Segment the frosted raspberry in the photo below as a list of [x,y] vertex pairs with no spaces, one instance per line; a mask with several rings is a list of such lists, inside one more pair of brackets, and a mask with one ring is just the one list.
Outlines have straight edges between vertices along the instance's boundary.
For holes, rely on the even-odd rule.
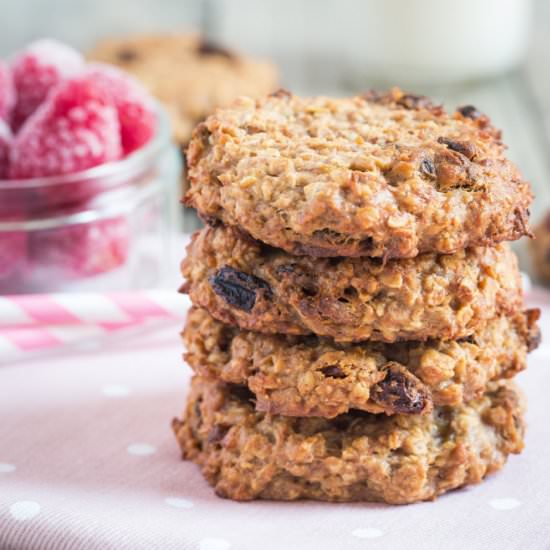
[[62,82],[52,90],[47,99],[28,120],[14,139],[10,155],[10,177],[16,179],[66,174],[81,171],[120,158],[121,148],[117,115],[109,94],[89,77],[83,76]]
[[156,120],[154,103],[149,93],[134,79],[125,73],[114,67],[98,63],[90,66],[89,74],[93,76],[94,80],[104,86],[110,92],[117,110],[119,119],[123,152],[126,155],[140,148],[154,136],[156,129]]
[[11,65],[17,98],[13,114],[12,126],[16,132],[23,123],[38,107],[46,98],[50,90],[61,81],[74,76],[84,69],[84,61],[82,55],[77,51],[63,44],[51,39],[43,39],[32,43],[15,57]]
[[11,231],[9,232],[0,232],[0,283],[18,274],[22,273],[26,263],[27,249],[27,234],[23,231]]
[[8,121],[10,120],[11,112],[15,102],[15,92],[11,72],[4,61],[0,60],[0,119]]
[[4,121],[0,119],[0,179],[7,177],[8,173],[8,169],[9,155],[12,139],[12,135],[10,129]]
[[125,217],[111,219],[35,232],[30,236],[30,254],[34,265],[60,270],[66,278],[75,278],[91,276],[110,271],[126,263],[129,251],[129,228]]

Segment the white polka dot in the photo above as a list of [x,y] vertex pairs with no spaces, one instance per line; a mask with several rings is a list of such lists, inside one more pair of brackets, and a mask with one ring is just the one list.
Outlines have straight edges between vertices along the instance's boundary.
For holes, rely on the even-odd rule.
[[127,446],[127,452],[132,455],[139,456],[146,456],[154,454],[156,452],[156,448],[150,444],[144,443],[135,443]]
[[510,510],[518,507],[522,504],[520,501],[514,498],[506,497],[508,498],[502,498],[492,499],[489,503],[491,507],[497,510]]
[[41,509],[40,505],[36,502],[32,501],[22,501],[14,503],[10,507],[10,513],[13,518],[19,521],[23,521],[31,519],[38,515]]
[[218,538],[205,538],[200,541],[199,546],[200,550],[228,550],[231,548],[231,544],[227,540]]
[[355,529],[352,533],[352,535],[358,538],[364,539],[368,539],[377,538],[383,535],[383,532],[379,529],[371,527],[361,528]]
[[5,473],[10,473],[16,470],[16,466],[12,464],[6,463],[0,463],[0,474]]
[[164,502],[168,505],[177,508],[185,509],[189,509],[194,507],[194,503],[190,500],[183,498],[169,497],[164,499]]
[[109,397],[125,397],[130,394],[130,390],[128,387],[121,385],[107,385],[102,388],[102,395]]

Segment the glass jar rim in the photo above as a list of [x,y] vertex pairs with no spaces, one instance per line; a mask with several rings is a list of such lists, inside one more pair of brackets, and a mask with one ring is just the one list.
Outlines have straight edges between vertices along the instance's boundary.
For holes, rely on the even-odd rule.
[[74,173],[33,178],[19,179],[0,179],[0,192],[7,191],[27,190],[74,183],[81,184],[85,181],[99,179],[116,180],[120,177],[126,178],[138,174],[147,167],[170,142],[171,136],[171,128],[168,115],[158,101],[154,100],[157,128],[154,136],[146,145],[119,160],[107,163]]

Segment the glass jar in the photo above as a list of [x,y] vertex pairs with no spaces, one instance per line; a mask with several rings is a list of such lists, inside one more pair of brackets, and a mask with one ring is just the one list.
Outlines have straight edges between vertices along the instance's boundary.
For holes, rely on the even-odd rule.
[[142,288],[161,285],[170,252],[170,236],[176,223],[181,163],[176,147],[171,144],[168,117],[157,105],[157,133],[147,145],[123,159],[73,174],[22,180],[0,180],[0,294],[85,290],[99,291]]
[[370,78],[401,85],[448,84],[492,77],[516,67],[522,60],[527,50],[530,34],[532,15],[532,0],[414,0],[369,0],[364,2],[362,44],[360,51]]

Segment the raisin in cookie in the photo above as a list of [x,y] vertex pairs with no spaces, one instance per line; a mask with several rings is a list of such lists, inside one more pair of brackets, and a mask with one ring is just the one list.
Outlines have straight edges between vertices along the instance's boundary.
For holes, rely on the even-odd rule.
[[529,233],[527,225],[528,208],[532,200],[531,188],[514,165],[506,159],[499,132],[492,127],[487,117],[470,108],[450,115],[424,98],[394,90],[386,94],[372,94],[348,99],[302,98],[286,93],[278,93],[260,100],[242,98],[226,109],[219,110],[195,129],[187,154],[190,187],[184,200],[208,220],[218,219],[229,225],[238,226],[257,239],[296,255],[322,256],[366,256],[390,258],[413,257],[422,252],[452,253],[468,246],[491,245],[504,240],[514,240]]
[[458,341],[453,340],[388,344],[370,342],[338,345],[327,339],[276,335],[264,335],[237,329],[216,321],[205,310],[191,309],[183,335],[187,351],[184,358],[197,374],[248,387],[254,395],[256,410],[291,416],[311,416],[334,417],[354,409],[375,413],[398,414],[427,414],[436,405],[458,406],[482,395],[490,381],[513,376],[526,367],[526,354],[538,345],[539,331],[537,325],[538,309],[510,317],[503,316],[492,320],[474,336]]
[[205,477],[219,496],[240,500],[263,499],[292,500],[303,498],[333,501],[377,501],[400,504],[430,499],[455,488],[480,482],[486,475],[500,469],[510,454],[522,451],[524,427],[522,397],[511,383],[493,384],[484,396],[466,405],[436,408],[428,415],[388,416],[354,412],[331,419],[275,416],[255,411],[246,390],[195,376],[182,420],[173,420],[173,427],[184,457],[199,464]]
[[424,254],[412,259],[382,261],[369,258],[319,258],[294,256],[243,236],[238,230],[221,226],[214,228],[208,227],[195,234],[182,264],[182,272],[187,281],[183,288],[195,304],[206,309],[219,320],[250,330],[273,333],[294,334],[314,333],[341,341],[378,340],[390,342],[403,339],[459,338],[470,335],[488,320],[501,313],[521,310],[523,306],[521,284],[516,258],[506,243],[490,248],[473,248],[450,255]]
[[136,76],[165,106],[171,116],[176,140],[182,145],[187,145],[194,126],[217,108],[228,104],[240,95],[261,96],[276,89],[278,77],[276,69],[268,62],[252,60],[203,40],[196,34],[182,34],[161,33],[109,39],[100,42],[89,54],[90,58],[117,65]]

